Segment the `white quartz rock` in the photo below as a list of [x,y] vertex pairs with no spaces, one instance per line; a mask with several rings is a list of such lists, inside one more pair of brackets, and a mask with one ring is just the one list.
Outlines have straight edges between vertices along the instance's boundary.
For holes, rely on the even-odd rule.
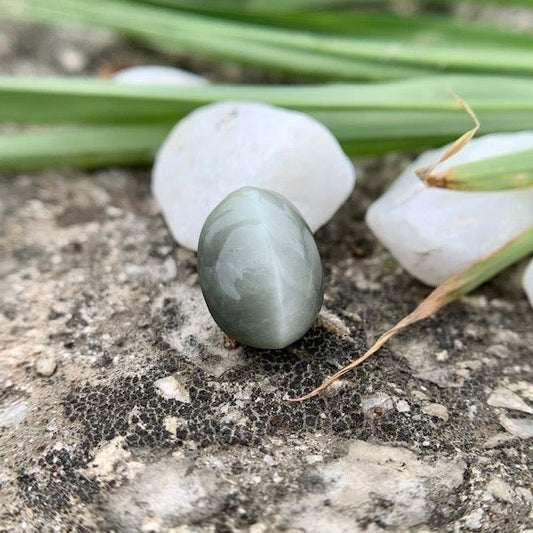
[[533,259],[527,267],[524,273],[522,280],[524,289],[527,295],[532,306],[533,306]]
[[124,69],[117,72],[113,75],[113,80],[121,83],[134,84],[150,84],[167,85],[189,87],[206,85],[210,82],[204,78],[195,74],[177,68],[166,66],[146,65],[136,66]]
[[157,155],[152,175],[152,192],[162,208],[163,214],[174,238],[183,246],[196,250],[202,225],[213,208],[230,193],[243,186],[254,186],[269,189],[282,194],[297,207],[313,232],[327,222],[347,198],[352,190],[355,182],[354,168],[329,130],[316,120],[304,114],[258,103],[220,102],[197,109],[177,124],[165,141]]
[[[369,208],[366,218],[367,223],[377,237],[407,271],[415,277],[429,285],[436,286],[483,256],[497,249],[533,224],[533,189],[491,192],[460,192],[426,187],[415,174],[416,169],[437,162],[445,148],[426,152],[405,169],[388,191]],[[492,134],[473,140],[458,154],[438,167],[440,171],[452,165],[523,150],[533,147],[533,131],[518,133]]]

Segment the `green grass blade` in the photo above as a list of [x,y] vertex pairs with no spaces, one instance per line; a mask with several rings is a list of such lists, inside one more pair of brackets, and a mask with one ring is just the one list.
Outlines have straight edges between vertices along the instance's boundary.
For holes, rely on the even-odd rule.
[[486,191],[505,190],[529,187],[533,186],[533,148],[500,156],[487,158],[468,163],[457,165],[440,172],[434,172],[425,180],[428,186],[467,191]]
[[[309,10],[318,9],[322,10],[331,6],[337,6],[343,3],[347,4],[349,3],[353,4],[354,0],[349,0],[349,2],[339,2],[339,0],[233,0],[147,0],[147,3],[152,3],[174,7],[198,9],[204,11],[229,11],[238,10],[242,12],[280,12],[296,12],[300,13]],[[355,0],[362,3],[368,0]]]
[[0,4],[0,14],[31,21],[55,24],[69,22],[106,27],[128,36],[140,39],[168,52],[190,52],[208,57],[236,61],[242,64],[261,67],[321,79],[353,80],[357,79],[386,80],[430,73],[428,68],[395,64],[381,65],[372,60],[349,57],[297,47],[286,46],[275,39],[244,39],[239,37],[240,24],[234,24],[234,28],[222,26],[216,18],[205,20],[196,16],[167,9],[112,0],[105,2],[85,4],[75,0],[52,0],[48,3],[41,0],[4,0],[5,4]]
[[[352,8],[357,4],[368,5],[369,0],[313,0],[140,0],[145,2],[168,5],[176,7],[185,7],[204,10],[232,10],[239,9],[245,12],[258,12],[263,13],[271,11],[283,11],[303,13],[314,10],[322,11],[331,7],[338,9],[345,7]],[[492,5],[520,5],[533,6],[533,0],[473,0],[474,2]],[[464,0],[423,0],[420,4],[433,5],[450,5],[464,2]],[[378,9],[382,9],[391,3],[385,0],[375,0],[371,3]]]
[[[119,165],[123,166],[152,163],[154,155],[173,125],[169,123],[141,124],[132,124],[115,125],[106,124],[43,128],[39,130],[0,134],[0,171],[35,170],[46,168],[67,167],[90,168],[108,165]],[[369,138],[335,131],[335,118],[329,117],[329,126],[337,136],[346,153],[351,156],[361,156],[380,155],[394,150],[403,151],[439,145],[449,140],[449,136],[414,137],[402,136],[387,138]],[[384,119],[389,113],[383,114],[378,112],[376,119]]]
[[296,29],[326,34],[358,37],[406,40],[420,45],[440,43],[453,43],[457,45],[486,45],[493,46],[496,41],[499,47],[515,46],[523,48],[533,46],[533,36],[530,32],[503,28],[485,23],[446,16],[417,13],[406,16],[387,12],[375,6],[373,11],[363,10],[301,11],[297,13],[272,10],[268,4],[256,9],[244,9],[231,4],[209,3],[194,1],[172,0],[136,0],[143,3],[187,9],[195,13],[212,15],[221,18],[282,28]]
[[167,124],[144,124],[84,126],[46,129],[16,133],[0,134],[0,170],[7,171],[28,170],[68,166],[86,168],[100,167],[110,165],[138,165],[152,162],[154,155],[172,126]]
[[245,15],[235,13],[234,18],[256,23],[261,22],[279,27],[292,28],[322,33],[349,36],[406,40],[423,46],[428,43],[452,43],[466,45],[493,45],[496,41],[503,47],[509,46],[526,47],[533,45],[533,37],[530,33],[506,30],[494,26],[442,16],[419,14],[407,17],[383,12],[368,12],[352,11],[350,12],[302,13],[295,16],[275,14]]
[[[55,144],[49,137],[39,141],[38,132],[28,132],[29,137],[10,141],[28,149],[22,157],[7,141],[9,137],[0,137],[0,151],[5,163],[0,168],[8,168],[10,149],[19,161],[19,169],[38,166],[30,163],[32,146],[36,151],[36,161],[45,161],[43,151],[57,150],[45,165],[69,164],[77,167],[104,163],[88,163],[80,156],[85,145],[94,154],[101,152],[109,164],[130,164],[127,153],[141,154],[139,162],[145,162],[164,137],[160,123],[173,124],[197,106],[220,100],[260,101],[308,112],[329,127],[350,155],[377,155],[393,150],[411,150],[440,145],[458,136],[470,126],[469,118],[450,96],[448,87],[465,96],[478,113],[484,133],[495,131],[515,131],[530,128],[533,123],[533,81],[507,78],[500,79],[457,76],[443,76],[381,84],[264,87],[244,86],[213,86],[193,88],[179,88],[119,85],[109,81],[89,79],[40,79],[0,78],[0,121],[34,124],[73,123],[102,123],[102,131],[87,129],[72,135],[59,133]],[[111,121],[117,128],[111,136],[123,145],[117,151],[106,141]],[[133,132],[140,131],[140,135],[128,133],[129,123]],[[70,145],[76,154],[70,155]]]
[[[87,168],[109,165],[130,165],[151,163],[153,156],[175,121],[166,123],[128,124],[107,124],[53,127],[46,127],[35,130],[0,135],[0,170],[26,170],[67,166]],[[454,113],[433,112],[377,111],[315,111],[314,115],[333,131],[348,156],[380,155],[392,151],[409,151],[443,145],[470,125],[468,117]],[[515,127],[523,114],[519,114],[516,118],[509,117],[509,123]],[[410,124],[410,129],[406,132],[405,124]]]
[[[30,170],[47,168],[66,167],[92,168],[107,165],[126,165],[151,164],[154,155],[174,123],[133,124],[106,124],[52,127],[45,127],[35,130],[0,134],[0,171]],[[434,131],[432,136],[409,136],[393,133],[390,138],[382,137],[388,133],[384,130],[381,134],[375,129],[373,138],[363,135],[361,129],[346,128],[345,113],[337,123],[339,117],[334,114],[325,116],[325,122],[336,135],[347,154],[353,156],[379,155],[394,150],[410,150],[439,145],[449,140],[449,137]],[[367,124],[386,123],[390,122],[390,112],[381,112],[352,112],[351,120],[356,124]],[[399,126],[404,122],[405,116],[402,112],[396,121]],[[427,122],[423,116],[419,123]]]
[[533,253],[533,226],[531,226],[505,245],[494,252],[484,257],[465,270],[459,273],[451,278],[434,291],[435,294],[438,291],[439,298],[442,303],[441,307],[463,295],[467,294],[472,291],[504,270],[511,265]]
[[[247,24],[165,8],[120,0],[93,0],[89,3],[75,0],[4,0],[7,10],[18,11],[22,16],[54,23],[71,20],[83,23],[104,26],[129,35],[184,50],[243,60],[246,55],[246,48],[262,47],[262,59],[268,58],[265,48],[277,49],[279,55],[299,51],[308,53],[309,62],[313,63],[313,58],[329,56],[349,59],[359,63],[359,67],[377,62],[383,70],[383,77],[410,76],[413,72],[402,73],[401,69],[429,69],[478,72],[533,74],[533,56],[528,49],[504,48],[500,45],[472,46],[465,47],[461,44],[427,44],[423,46],[409,41],[334,37],[306,32],[272,28],[257,24]],[[253,61],[260,62],[256,50]],[[364,72],[359,72],[358,77],[365,76]],[[367,77],[375,79],[375,73]],[[306,64],[300,64],[300,70]]]
[[255,41],[244,41],[214,34],[207,38],[206,34],[187,29],[183,29],[168,38],[152,31],[145,33],[145,39],[156,47],[171,52],[188,50],[197,54],[202,54],[212,58],[235,61],[247,66],[255,66],[272,69],[281,72],[318,79],[353,80],[389,80],[430,73],[430,69],[392,64],[385,67],[374,61],[344,57],[337,55],[283,46],[273,42]]
[[[522,5],[525,6],[533,6],[533,0],[473,0],[474,3],[481,4],[493,5],[516,6]],[[462,2],[462,0],[424,0],[424,3],[428,5],[450,5],[457,4]]]
[[[27,123],[56,122],[89,122],[173,120],[200,105],[221,100],[259,101],[309,112],[328,111],[360,111],[379,110],[448,112],[463,116],[464,112],[451,97],[450,90],[460,95],[476,111],[481,121],[487,120],[493,128],[501,129],[500,120],[510,125],[508,116],[518,117],[522,129],[524,123],[533,123],[533,80],[519,78],[463,76],[448,75],[377,84],[341,84],[298,86],[254,86],[222,85],[188,88],[145,86],[129,86],[104,80],[64,78],[25,78],[0,77],[0,121]],[[405,133],[409,132],[412,126],[406,122]]]

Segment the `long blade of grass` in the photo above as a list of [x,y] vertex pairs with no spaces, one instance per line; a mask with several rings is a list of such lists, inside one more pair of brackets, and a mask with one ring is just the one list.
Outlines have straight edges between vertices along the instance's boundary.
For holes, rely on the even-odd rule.
[[[87,126],[82,125],[66,129],[42,128],[36,131],[0,135],[0,170],[14,170],[68,166],[87,168],[104,164],[93,155],[90,160],[78,154],[98,154],[105,159],[105,164],[124,165],[150,163],[155,152],[172,124],[167,128],[163,125],[127,123],[116,125],[103,124]],[[468,120],[464,115],[450,112],[378,111],[317,111],[311,113],[332,130],[347,154],[351,156],[372,156],[394,151],[413,151],[442,145],[467,128]],[[494,124],[485,125],[487,132],[499,129],[508,130],[527,127],[522,113],[504,115],[508,123],[498,117]],[[176,115],[172,121],[176,121],[183,115]],[[115,148],[116,140],[121,149]],[[137,135],[136,131],[141,131],[143,135]]]
[[452,43],[463,46],[476,45],[493,45],[496,41],[500,46],[529,47],[533,45],[533,36],[530,32],[507,29],[471,20],[464,20],[447,16],[418,13],[406,16],[387,12],[382,9],[374,11],[365,11],[357,10],[343,11],[335,10],[331,11],[287,13],[270,10],[267,5],[263,10],[253,12],[241,9],[232,9],[219,4],[211,5],[195,2],[194,8],[180,1],[168,0],[142,0],[148,3],[178,7],[184,7],[198,13],[205,13],[234,20],[283,28],[289,28],[326,34],[358,37],[406,40],[423,46],[428,43]]
[[465,270],[450,278],[438,287],[425,299],[420,303],[414,311],[402,319],[392,328],[385,333],[360,357],[327,379],[318,387],[309,393],[299,398],[292,399],[288,401],[301,401],[309,399],[323,391],[337,380],[369,358],[375,353],[392,337],[405,328],[417,322],[433,315],[444,306],[461,296],[470,292],[512,264],[533,253],[533,226],[532,226],[505,245],[492,253],[484,257]]
[[[533,81],[449,76],[376,85],[346,85],[279,87],[215,86],[203,88],[133,87],[100,80],[58,79],[0,79],[0,120],[6,122],[33,123],[59,123],[64,122],[103,123],[104,130],[110,121],[119,124],[132,123],[135,130],[139,122],[153,123],[163,121],[173,124],[197,106],[219,100],[246,100],[267,102],[308,112],[330,128],[350,155],[377,155],[393,150],[410,150],[439,145],[465,130],[468,121],[460,106],[456,106],[445,87],[453,87],[475,104],[483,123],[483,132],[527,129],[533,122]],[[147,130],[141,146],[137,137],[125,129],[115,137],[123,143],[132,142],[128,150],[140,154],[152,153],[164,137],[159,131]],[[46,166],[66,165],[85,166],[82,157],[72,158],[67,143],[61,156],[62,141],[58,138],[55,159],[41,159]],[[110,144],[109,164],[130,164],[130,159],[121,154],[126,150],[113,151]],[[79,143],[75,150],[82,153],[87,140],[73,135],[70,143]],[[31,168],[31,159],[29,150],[26,158],[21,156],[17,168]],[[0,137],[0,153],[6,154],[7,143],[7,138]],[[26,142],[20,138],[21,146],[37,145],[37,139]],[[7,156],[0,168],[10,168]],[[506,88],[506,98],[501,97],[502,87]],[[149,161],[143,154],[140,161]],[[104,142],[103,154],[108,147]]]
[[157,124],[104,125],[51,128],[15,133],[0,134],[0,170],[7,171],[28,170],[67,166],[72,167],[92,168],[113,165],[140,165],[152,162],[154,155],[173,125],[165,123]]
[[365,10],[357,9],[343,10],[338,8],[328,11],[323,10],[328,6],[324,6],[319,10],[313,10],[313,5],[301,6],[296,12],[287,5],[284,9],[272,9],[270,2],[235,3],[213,2],[199,2],[195,0],[137,0],[138,2],[184,9],[201,14],[207,14],[232,20],[283,28],[297,29],[317,33],[358,37],[403,40],[423,46],[427,44],[452,44],[464,47],[486,45],[492,47],[496,41],[499,47],[504,48],[508,47],[529,48],[533,46],[533,34],[527,30],[511,29],[471,20],[465,20],[455,17],[418,13],[405,15],[386,12],[384,3],[376,2],[371,5],[365,5]]
[[[376,85],[346,85],[279,87],[214,86],[205,88],[131,87],[100,80],[0,78],[0,121],[26,123],[59,123],[64,122],[103,123],[104,130],[110,121],[119,124],[132,123],[134,128],[141,122],[151,123],[164,121],[173,124],[197,106],[219,100],[246,100],[267,102],[304,111],[314,116],[330,128],[350,155],[377,155],[393,150],[411,150],[440,145],[464,131],[468,125],[468,118],[443,87],[453,87],[475,104],[483,123],[482,132],[519,130],[529,128],[533,122],[533,81],[449,76]],[[163,137],[157,132],[145,135],[143,147],[138,145],[135,135],[131,136],[132,149],[142,153],[153,150]],[[72,163],[68,150],[63,159],[58,153],[53,165],[72,164],[83,166],[81,158]],[[118,153],[110,163],[129,164],[129,160]],[[121,135],[122,142],[127,142],[128,134],[126,128]],[[501,87],[506,87],[508,99],[501,97]],[[83,152],[83,143],[76,150]],[[57,140],[58,151],[62,142]],[[3,141],[0,135],[0,152]],[[25,168],[22,161],[18,168]]]
[[[409,68],[483,72],[533,74],[533,57],[528,49],[504,49],[496,45],[479,47],[447,44],[443,45],[433,44],[420,45],[412,42],[336,37],[262,26],[258,24],[248,24],[188,13],[174,9],[168,9],[121,0],[93,0],[89,3],[74,0],[4,0],[7,11],[18,12],[20,16],[55,23],[68,20],[105,26],[123,33],[195,52],[211,53],[221,57],[221,49],[227,46],[232,49],[231,59],[238,50],[244,57],[247,43],[253,43],[257,46],[278,47],[278,53],[300,50],[318,56],[328,56],[349,58],[363,66],[378,62],[383,69],[383,76],[404,75],[391,69]],[[241,41],[241,46],[235,47],[236,41]]]
[[284,9],[273,9],[270,2],[199,2],[195,0],[136,0],[140,2],[184,9],[199,13],[209,14],[234,20],[285,28],[290,28],[335,35],[407,40],[423,46],[427,43],[452,43],[464,45],[493,45],[497,41],[499,46],[529,47],[533,45],[533,36],[530,32],[504,28],[471,20],[465,20],[454,17],[421,13],[405,15],[385,12],[382,3],[376,2],[364,10],[343,10],[338,8],[328,11],[324,11],[324,6],[318,11],[312,11],[312,6],[300,6],[296,14],[287,4]]
[[[533,6],[533,0],[473,0],[475,3],[493,5],[500,5],[515,6],[520,5],[529,6]],[[463,0],[424,0],[424,4],[425,3],[429,5],[448,5],[460,3]]]
[[473,162],[453,166],[443,171],[432,173],[423,180],[428,186],[467,191],[487,191],[504,190],[533,187],[533,148],[500,156],[490,157]]
[[[86,168],[108,165],[127,165],[151,163],[155,153],[173,124],[147,124],[126,123],[117,125],[106,124],[53,127],[41,127],[37,130],[0,134],[0,171],[25,170],[68,166]],[[315,116],[329,127],[337,137],[345,152],[351,156],[361,156],[378,155],[392,151],[406,151],[441,145],[456,133],[456,127],[461,128],[460,117],[454,114],[422,112],[418,113],[379,111],[354,111],[350,112],[316,112]],[[414,128],[410,134],[405,134],[406,122]],[[517,121],[510,119],[514,126]]]
[[[358,4],[369,5],[368,0],[140,0],[145,2],[208,10],[216,10],[223,9],[228,10],[239,9],[245,12],[256,12],[283,11],[303,13],[314,10],[322,11],[331,7],[338,9],[343,8],[352,8]],[[533,0],[473,0],[474,2],[492,5],[533,5]],[[464,0],[423,0],[420,4],[435,5],[447,5],[460,3]],[[385,0],[375,0],[371,3],[379,9],[387,6],[389,2]]]
[[[460,115],[463,109],[450,96],[450,90],[462,96],[474,108],[483,122],[486,116],[491,127],[501,127],[500,120],[510,126],[508,118],[512,115],[521,124],[533,122],[533,80],[517,78],[449,75],[404,80],[382,84],[347,84],[304,86],[229,86],[218,85],[190,88],[143,86],[129,86],[104,80],[87,79],[37,78],[31,79],[0,77],[0,121],[20,123],[142,121],[173,120],[198,106],[221,100],[258,101],[309,112],[341,112],[379,110],[448,112]],[[405,133],[410,132],[411,124],[405,123]]]
[[176,7],[187,7],[204,10],[233,10],[237,9],[246,12],[269,12],[273,11],[277,12],[281,11],[301,13],[310,10],[317,9],[322,10],[329,7],[339,7],[344,4],[349,5],[366,2],[368,0],[346,0],[342,1],[336,0],[234,0],[158,0],[152,2],[148,0],[148,3],[152,3],[168,5]]
[[394,79],[429,73],[431,69],[393,64],[384,66],[370,60],[353,58],[296,47],[286,46],[274,39],[243,39],[231,31],[215,31],[218,23],[215,18],[208,23],[186,20],[189,15],[155,7],[113,2],[85,5],[75,0],[53,0],[49,3],[38,0],[23,0],[16,3],[12,0],[4,0],[4,4],[0,4],[0,14],[31,21],[55,24],[70,21],[88,25],[96,25],[109,28],[128,36],[140,39],[168,52],[190,52],[209,57],[236,61],[246,65],[257,66],[310,77],[343,80],[365,79],[376,80]]
[[[58,127],[46,127],[35,130],[0,134],[0,171],[11,171],[63,167],[93,168],[108,165],[126,165],[151,164],[154,155],[173,125],[169,123],[142,124],[126,123],[117,125],[105,124]],[[425,114],[417,119],[421,126],[421,132],[415,136],[406,136],[401,134],[401,128],[406,120],[412,120],[409,114],[399,113],[397,120],[397,130],[388,137],[386,130],[380,134],[375,127],[377,123],[391,123],[390,112],[352,112],[352,120],[362,129],[344,129],[345,122],[339,121],[338,127],[332,116],[326,117],[328,124],[339,140],[345,152],[351,156],[361,156],[378,155],[392,151],[405,151],[440,145],[447,141],[454,131],[432,132],[432,136],[423,135],[423,127],[428,124]],[[363,135],[365,124],[374,127],[373,138]],[[346,119],[345,113],[338,118]]]

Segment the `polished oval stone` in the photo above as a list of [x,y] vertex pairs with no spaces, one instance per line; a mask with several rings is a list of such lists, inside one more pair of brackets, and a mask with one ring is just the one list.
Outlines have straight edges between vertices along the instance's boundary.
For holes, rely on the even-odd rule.
[[301,215],[291,203],[279,194],[255,187],[243,187],[232,193],[219,203],[207,218],[200,235],[198,251],[198,270],[203,294],[213,318],[226,334],[244,344],[259,348],[274,349],[283,348],[300,338],[312,325],[321,306],[323,295],[323,277],[321,261],[312,233]]

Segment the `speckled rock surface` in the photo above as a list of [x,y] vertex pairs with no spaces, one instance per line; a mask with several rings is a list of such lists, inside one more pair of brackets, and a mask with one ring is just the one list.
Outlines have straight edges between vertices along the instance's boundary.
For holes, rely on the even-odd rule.
[[[332,221],[318,232],[317,241],[325,266],[325,308],[315,327],[300,341],[284,350],[267,352],[227,345],[205,308],[198,284],[194,254],[175,245],[149,193],[149,170],[54,171],[0,176],[0,531],[166,532],[383,531],[522,531],[531,525],[533,500],[531,462],[533,321],[516,269],[399,336],[374,358],[320,397],[303,404],[286,404],[285,397],[302,394],[353,358],[425,296],[429,290],[409,277],[373,238],[364,223],[364,210],[409,160],[392,156],[360,163],[359,189]],[[9,26],[0,49],[3,71],[66,73],[56,60],[61,41],[54,32]],[[91,34],[110,58],[164,62],[111,38],[103,44]],[[102,66],[100,55],[81,40],[71,42],[91,73]],[[245,75],[235,69],[222,72],[200,62],[199,73],[235,79]],[[27,52],[29,35],[40,51],[38,58]],[[181,66],[195,70],[186,58]]]

